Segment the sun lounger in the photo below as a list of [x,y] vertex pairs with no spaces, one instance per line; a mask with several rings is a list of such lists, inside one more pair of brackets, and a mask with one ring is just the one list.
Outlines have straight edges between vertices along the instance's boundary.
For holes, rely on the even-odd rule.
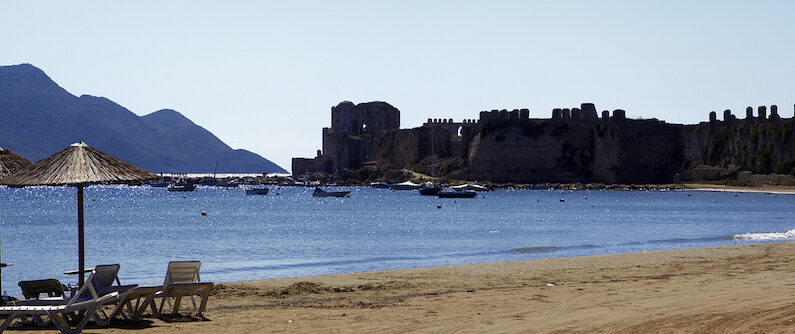
[[[96,266],[93,270],[92,275],[83,286],[91,286],[91,290],[82,289],[72,293],[72,298],[65,298],[62,291],[61,296],[50,297],[38,298],[38,294],[48,290],[56,290],[56,283],[61,284],[56,280],[24,281],[19,283],[21,287],[25,286],[30,290],[29,294],[36,294],[35,299],[16,300],[13,305],[22,306],[61,305],[68,303],[73,299],[79,301],[89,300],[93,298],[93,294],[103,296],[115,293],[115,297],[110,299],[104,299],[98,307],[92,317],[98,326],[107,326],[116,315],[122,313],[122,309],[127,305],[132,307],[126,296],[136,290],[137,285],[121,285],[118,276],[119,264]],[[40,316],[33,316],[33,320],[40,326],[49,326],[49,321],[42,320]],[[25,288],[23,293],[27,299],[29,295],[24,293]],[[106,309],[107,305],[111,309]]]
[[29,299],[38,299],[43,292],[48,297],[65,297],[64,286],[61,282],[56,279],[44,279],[40,280],[20,281],[18,284],[22,291],[24,298]]
[[[180,304],[182,297],[190,296],[193,306],[193,310],[199,315],[203,314],[209,295],[210,291],[214,285],[212,282],[200,282],[199,270],[201,265],[201,261],[173,261],[169,262],[164,284],[161,291],[156,294],[154,298],[162,298],[158,309],[153,299],[150,304],[155,314],[163,313],[166,300],[174,313],[175,315],[179,310]],[[194,297],[199,295],[201,299],[198,309]],[[170,299],[174,299],[173,306]]]
[[[104,303],[118,298],[118,292],[112,292],[99,298],[92,284],[85,284],[65,305],[54,300],[56,304],[25,305],[19,306],[4,306],[0,307],[0,315],[8,316],[0,326],[0,332],[5,331],[15,318],[19,318],[25,322],[27,316],[31,316],[39,320],[44,315],[48,316],[53,324],[63,333],[79,333],[96,312],[98,307]],[[66,321],[65,317],[74,318],[79,316],[80,320],[74,328]],[[91,299],[84,299],[80,297],[86,294],[90,295]],[[93,278],[94,272],[89,277],[89,282]],[[39,299],[42,303],[47,299]]]
[[93,285],[97,292],[97,294],[101,296],[116,292],[118,294],[118,298],[107,303],[112,306],[109,315],[106,311],[105,304],[101,304],[97,310],[94,318],[97,325],[102,326],[108,325],[115,315],[119,314],[128,302],[126,296],[133,292],[138,286],[137,284],[129,285],[121,285],[118,275],[120,264],[113,264],[111,265],[99,265],[95,267],[93,279],[87,281]]

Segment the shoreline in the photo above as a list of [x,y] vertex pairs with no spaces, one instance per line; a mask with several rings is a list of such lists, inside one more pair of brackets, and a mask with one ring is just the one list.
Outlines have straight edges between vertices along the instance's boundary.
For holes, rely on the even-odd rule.
[[795,325],[795,274],[795,241],[746,245],[508,262],[249,281],[217,284],[211,295],[204,320],[185,317],[166,320],[146,318],[139,324],[117,322],[110,328],[95,328],[87,331],[99,333],[127,333],[131,329],[146,333],[274,332],[278,333],[397,332],[609,333],[691,333],[746,333],[750,332],[791,333]]

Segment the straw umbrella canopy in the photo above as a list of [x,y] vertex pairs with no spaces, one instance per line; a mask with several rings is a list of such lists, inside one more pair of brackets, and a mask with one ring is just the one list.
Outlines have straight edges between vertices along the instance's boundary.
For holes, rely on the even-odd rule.
[[17,170],[33,165],[32,162],[13,153],[9,150],[0,148],[0,179]]
[[79,259],[79,285],[83,284],[85,267],[84,258],[84,240],[83,195],[84,184],[105,182],[118,183],[133,181],[142,181],[160,179],[157,175],[143,169],[136,167],[89,146],[82,142],[71,145],[63,150],[28,167],[19,170],[1,179],[0,184],[12,186],[63,185],[76,185],[77,191]]

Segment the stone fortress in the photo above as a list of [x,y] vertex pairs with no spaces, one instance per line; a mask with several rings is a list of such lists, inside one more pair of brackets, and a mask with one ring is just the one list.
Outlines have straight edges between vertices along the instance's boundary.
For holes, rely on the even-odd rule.
[[727,109],[721,122],[714,111],[709,114],[709,122],[692,125],[669,124],[655,119],[644,120],[628,119],[624,110],[602,111],[600,116],[594,104],[585,102],[577,108],[553,108],[550,118],[531,118],[530,109],[481,111],[477,120],[430,119],[421,126],[411,129],[399,129],[399,110],[384,102],[354,103],[345,101],[332,108],[332,127],[323,129],[323,148],[313,159],[293,158],[293,175],[320,172],[342,176],[366,167],[384,170],[407,169],[422,173],[452,178],[500,182],[542,183],[550,182],[659,183],[668,183],[681,180],[706,180],[735,178],[744,173],[791,175],[795,173],[795,138],[792,134],[794,119],[780,117],[776,106],[760,106],[755,117],[751,106],[747,108],[745,119],[739,120]]
[[321,172],[331,174],[338,174],[344,170],[355,170],[360,168],[364,165],[372,165],[375,161],[379,137],[383,132],[391,130],[398,130],[400,126],[400,111],[386,102],[372,102],[355,105],[348,101],[344,101],[331,108],[331,127],[322,129],[322,150],[318,150],[315,158],[292,158],[292,171],[294,175],[300,175],[312,172]]

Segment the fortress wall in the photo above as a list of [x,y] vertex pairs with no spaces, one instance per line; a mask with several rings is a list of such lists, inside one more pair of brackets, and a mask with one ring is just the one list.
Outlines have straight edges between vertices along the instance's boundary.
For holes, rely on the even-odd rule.
[[624,120],[619,122],[609,122],[597,125],[594,132],[595,152],[594,172],[596,180],[609,183],[673,183],[673,176],[678,172],[683,160],[682,153],[681,127],[654,120]]
[[493,124],[488,127],[484,126],[479,134],[475,135],[470,146],[466,174],[471,179],[491,180],[497,182],[563,182],[586,181],[592,160],[591,122],[583,122],[561,123],[546,121],[527,120],[508,124]]

